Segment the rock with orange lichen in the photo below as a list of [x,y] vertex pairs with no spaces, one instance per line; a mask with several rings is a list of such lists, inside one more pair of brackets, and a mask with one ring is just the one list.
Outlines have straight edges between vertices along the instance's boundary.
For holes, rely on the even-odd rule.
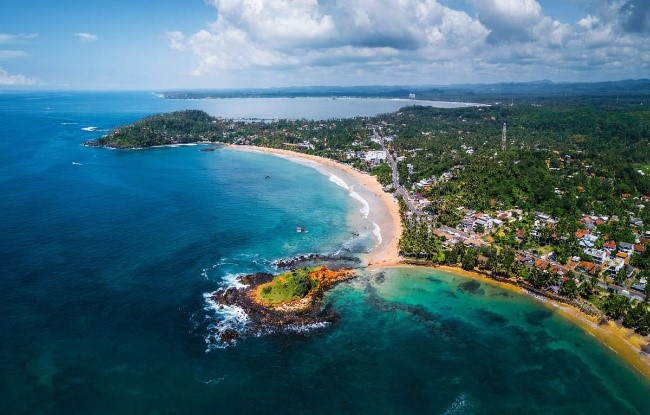
[[350,270],[331,270],[324,266],[301,269],[274,276],[262,273],[248,275],[240,278],[240,282],[247,285],[239,288],[235,287],[218,290],[212,294],[212,299],[219,305],[241,307],[251,319],[251,330],[266,326],[278,327],[311,325],[311,324],[335,321],[337,316],[323,308],[322,300],[326,292],[337,284],[354,277],[354,272]]

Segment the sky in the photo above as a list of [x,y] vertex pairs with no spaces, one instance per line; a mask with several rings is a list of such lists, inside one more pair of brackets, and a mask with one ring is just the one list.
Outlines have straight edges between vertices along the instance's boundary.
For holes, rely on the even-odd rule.
[[19,0],[3,2],[0,15],[0,88],[126,90],[201,88],[261,88],[279,86],[335,85],[436,85],[550,80],[555,82],[598,81],[650,78],[650,0],[114,0],[107,2],[80,0]]

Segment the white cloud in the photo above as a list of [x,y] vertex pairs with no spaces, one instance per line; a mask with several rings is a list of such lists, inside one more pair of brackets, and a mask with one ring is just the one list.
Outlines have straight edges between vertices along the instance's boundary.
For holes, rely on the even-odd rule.
[[0,59],[2,59],[15,58],[28,56],[26,52],[17,50],[0,50]]
[[80,41],[84,43],[96,41],[99,37],[96,35],[84,32],[78,32],[80,33],[75,33],[75,37],[76,35]]
[[585,77],[573,75],[580,72],[591,72],[594,76],[639,77],[648,67],[649,41],[643,18],[650,12],[643,0],[593,0],[587,15],[575,22],[565,22],[549,17],[537,0],[466,0],[476,13],[469,13],[446,6],[435,0],[210,0],[217,11],[217,19],[206,27],[188,35],[177,30],[165,33],[171,49],[196,56],[197,63],[191,75],[205,77],[215,74],[239,75],[248,80],[279,78],[294,82],[296,74],[302,76],[303,83],[314,84],[344,80],[367,82],[440,82],[444,79],[450,82],[484,81],[486,74],[521,80],[546,78],[551,74],[565,74],[581,80]]
[[18,34],[0,33],[0,44],[11,44],[24,43],[31,40],[38,38],[38,34],[34,33],[26,34]]
[[391,61],[418,51],[437,54],[455,53],[456,48],[467,51],[482,43],[488,32],[479,22],[466,14],[443,6],[435,0],[356,0],[352,1],[280,0],[272,1],[250,0],[212,0],[218,12],[218,19],[206,28],[188,36],[176,30],[166,34],[170,47],[180,51],[189,50],[200,59],[198,66],[192,73],[196,75],[203,75],[215,70],[258,67],[279,68],[335,65],[339,62],[352,62],[374,64]]
[[7,71],[0,67],[0,85],[9,85],[13,86],[26,85],[34,85],[39,84],[37,80],[26,77],[22,75],[10,75]]

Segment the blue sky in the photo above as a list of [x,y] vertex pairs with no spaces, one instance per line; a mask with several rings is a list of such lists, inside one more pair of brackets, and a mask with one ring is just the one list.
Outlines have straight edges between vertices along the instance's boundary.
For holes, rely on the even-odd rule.
[[3,3],[0,19],[0,88],[120,89],[225,88],[307,85],[435,84],[517,81],[548,79],[555,81],[599,81],[650,77],[650,0],[156,0],[115,0],[108,2],[69,0],[22,0]]

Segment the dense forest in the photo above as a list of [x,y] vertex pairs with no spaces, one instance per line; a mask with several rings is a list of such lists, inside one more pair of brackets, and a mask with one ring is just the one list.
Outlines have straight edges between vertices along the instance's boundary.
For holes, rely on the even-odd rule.
[[142,148],[165,145],[195,143],[201,141],[216,141],[222,137],[223,125],[205,112],[196,110],[188,110],[150,116],[129,125],[116,128],[106,136],[85,144],[91,146],[101,146],[115,148]]

